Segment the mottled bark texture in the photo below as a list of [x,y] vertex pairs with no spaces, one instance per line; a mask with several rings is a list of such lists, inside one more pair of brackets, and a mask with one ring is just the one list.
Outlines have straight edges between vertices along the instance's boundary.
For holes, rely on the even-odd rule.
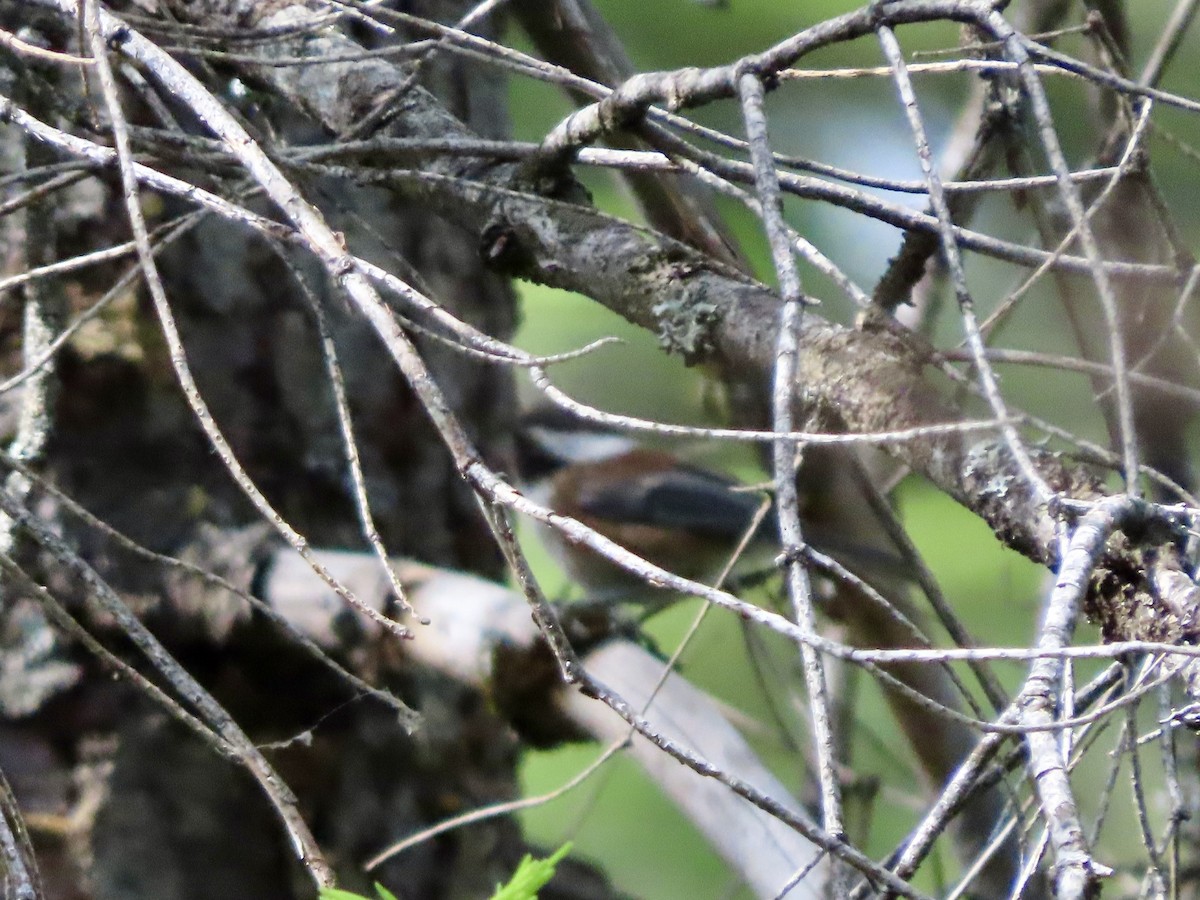
[[[6,590],[0,762],[29,815],[49,898],[164,900],[210,897],[299,898],[314,895],[272,813],[251,781],[80,651],[55,643],[32,604]],[[367,889],[362,861],[389,842],[453,813],[514,796],[517,738],[477,692],[405,665],[387,645],[360,647],[349,662],[399,694],[425,717],[419,734],[407,735],[392,712],[353,692],[241,607],[129,553],[66,513],[53,497],[41,494],[37,507],[136,608],[258,743],[302,739],[267,753],[292,788],[345,888]],[[362,548],[338,426],[312,315],[292,277],[272,248],[229,223],[208,219],[157,259],[201,390],[237,456],[276,508],[316,546]],[[57,485],[93,512],[147,547],[216,563],[245,587],[271,541],[253,529],[240,544],[227,536],[256,517],[202,436],[180,394],[145,296],[132,289],[61,356],[59,401],[43,468]],[[495,576],[500,562],[473,498],[374,335],[328,292],[319,271],[302,265],[334,328],[376,522],[390,552]],[[395,269],[400,259],[453,313],[489,334],[508,337],[515,324],[514,295],[504,279],[483,270],[475,236],[386,191],[327,180],[308,183],[309,196],[364,255]],[[498,819],[427,842],[372,874],[403,898],[474,898],[486,895],[527,850],[512,819]],[[509,374],[417,337],[424,357],[485,455],[496,464],[515,408]],[[88,185],[30,209],[56,227],[53,255],[60,259],[129,239],[116,182]],[[445,56],[422,68],[421,81],[477,134],[499,137],[506,133],[504,84],[494,74]],[[46,121],[61,122],[81,106],[78,75],[34,62],[0,72],[9,89],[18,78],[29,85],[28,106]],[[287,103],[267,100],[246,110],[255,125],[299,142],[324,130]],[[65,279],[75,313],[92,303],[130,263],[125,259]],[[606,896],[603,884],[568,869],[556,896]],[[21,368],[12,298],[4,307],[5,373]],[[469,4],[429,1],[413,11],[452,22]],[[48,574],[50,586],[86,619],[88,612],[75,586]],[[33,19],[23,4],[5,4],[3,27],[14,30]],[[153,223],[183,210],[168,203],[146,206]],[[131,95],[126,108],[134,124],[153,115]],[[73,46],[65,23],[48,16],[41,24]],[[24,138],[11,127],[1,135],[8,151],[19,152]],[[203,617],[164,601],[204,603]],[[178,171],[201,181],[209,175],[184,163]]]

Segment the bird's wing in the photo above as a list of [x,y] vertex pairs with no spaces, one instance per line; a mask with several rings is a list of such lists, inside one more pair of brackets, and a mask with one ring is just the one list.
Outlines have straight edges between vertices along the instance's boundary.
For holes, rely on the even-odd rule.
[[600,518],[688,531],[695,534],[722,539],[737,540],[752,526],[763,502],[760,495],[750,491],[738,491],[736,482],[709,471],[685,467],[676,467],[666,471],[652,472],[613,488],[602,487],[589,491],[582,503],[585,512]]

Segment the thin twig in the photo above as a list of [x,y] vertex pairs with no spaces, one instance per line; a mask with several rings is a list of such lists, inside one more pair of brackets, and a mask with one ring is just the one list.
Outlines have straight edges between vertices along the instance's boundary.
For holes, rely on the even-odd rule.
[[[209,723],[236,751],[236,758],[253,775],[275,807],[291,838],[298,858],[318,888],[333,885],[333,874],[298,810],[295,799],[270,766],[221,705],[178,665],[102,580],[83,561],[73,557],[57,537],[52,536],[5,493],[0,502],[6,514],[19,520],[37,542],[70,568],[87,583],[130,638],[191,703],[195,704]],[[99,0],[86,3],[86,31],[99,82],[110,116],[121,167],[126,206],[141,262],[156,307],[167,308],[166,298],[156,273],[152,249],[137,198],[137,182],[128,163],[129,146],[116,83],[107,58],[107,48],[100,21]],[[229,454],[228,446],[216,431],[184,364],[175,368],[187,395],[193,402],[202,424],[209,425],[219,439],[213,445]],[[173,339],[172,361],[183,362],[182,346],[169,324],[169,312],[164,321],[169,342]]]
[[[765,92],[758,76],[747,72],[737,82],[742,111],[756,173],[756,190],[783,302],[778,337],[772,397],[772,421],[777,434],[793,431],[793,405],[798,339],[805,298],[781,210],[778,180],[771,160],[764,107]],[[773,445],[773,477],[785,578],[795,620],[802,635],[808,638],[816,633],[812,585],[800,555],[803,543],[796,478],[801,446],[788,438],[778,438]],[[800,648],[812,719],[823,826],[828,833],[841,837],[845,833],[837,768],[832,716],[823,663],[808,642],[801,642]],[[836,896],[844,896],[844,882],[835,876],[833,886]]]

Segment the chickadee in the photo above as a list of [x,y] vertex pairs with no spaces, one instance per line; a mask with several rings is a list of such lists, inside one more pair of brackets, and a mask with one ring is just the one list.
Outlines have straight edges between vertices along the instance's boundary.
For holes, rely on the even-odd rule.
[[[571,516],[651,563],[687,578],[712,582],[744,538],[761,546],[774,535],[774,519],[760,492],[749,491],[724,475],[685,463],[671,453],[642,446],[626,435],[585,422],[553,407],[526,415],[517,438],[518,464],[525,494],[561,514]],[[541,528],[549,550],[593,601],[630,600],[647,603],[650,592],[644,582],[588,548],[570,543],[556,529]],[[668,602],[670,594],[652,592]]]
[[[544,407],[524,416],[517,438],[518,467],[525,494],[545,507],[576,519],[649,562],[691,580],[712,583],[744,540],[749,558],[761,561],[763,548],[778,548],[776,514],[761,492],[750,490],[723,474],[688,464],[667,451],[647,448],[625,434],[587,422],[554,407]],[[675,598],[669,592],[653,590],[642,580],[584,546],[570,543],[555,528],[540,527],[547,548],[593,603],[629,601],[660,607]],[[893,554],[840,536],[813,532],[811,526],[804,535],[813,548],[831,555],[859,575],[912,579],[911,566]]]

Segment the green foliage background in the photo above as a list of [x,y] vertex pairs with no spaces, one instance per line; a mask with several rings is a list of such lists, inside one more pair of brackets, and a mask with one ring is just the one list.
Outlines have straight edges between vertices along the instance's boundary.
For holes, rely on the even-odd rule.
[[[743,896],[733,875],[630,762],[619,758],[571,795],[524,814],[530,838],[550,848],[571,839],[577,854],[600,863],[623,889],[638,897],[696,899]],[[711,390],[700,374],[659,352],[652,336],[629,325],[584,298],[523,284],[524,323],[517,342],[538,354],[572,349],[603,335],[618,335],[625,343],[553,369],[556,382],[580,398],[619,411],[689,423],[712,421]],[[976,636],[988,645],[1017,646],[1028,643],[1035,628],[1046,573],[998,546],[983,523],[913,478],[897,493],[900,512],[957,610]],[[857,5],[831,2],[779,3],[768,0],[732,0],[726,9],[683,0],[597,0],[641,70],[724,63]],[[774,148],[889,177],[919,177],[915,154],[890,79],[790,83],[769,98]],[[865,731],[854,761],[861,774],[878,776],[885,789],[875,800],[867,849],[883,856],[904,836],[928,793],[901,749],[904,744],[877,690],[864,678],[859,718]],[[785,206],[790,221],[868,289],[898,245],[899,232],[843,212],[791,200]],[[687,677],[765,724],[768,716],[737,624],[718,614],[709,616],[682,663]],[[1003,369],[1005,394],[1024,407],[1100,441],[1103,435],[1086,380],[1056,375],[1049,390],[1044,370]],[[1072,348],[1057,302],[1047,293],[1027,301],[1004,335],[1003,345],[1063,353]],[[537,140],[571,108],[551,86],[515,80],[511,94],[517,137]],[[577,746],[526,756],[522,772],[527,795],[553,790],[597,756],[599,747]],[[937,149],[945,139],[969,86],[964,76],[918,78],[917,89]],[[1004,265],[972,259],[968,273],[984,305],[1018,284],[1024,273]],[[766,725],[753,740],[781,778],[802,796],[803,767]],[[859,41],[811,57],[805,67],[881,65],[882,57],[874,41]],[[1053,83],[1059,129],[1076,164],[1091,150],[1072,129],[1071,104],[1080,102],[1079,87]],[[1009,200],[988,201],[974,226],[1023,241],[1032,233],[1028,221],[1014,220]],[[739,208],[723,207],[762,279],[773,281],[756,221]],[[904,28],[898,33],[906,52],[956,47],[959,36],[955,26]],[[649,631],[669,654],[697,610],[687,602],[653,619]],[[621,215],[634,215],[621,189],[606,174],[585,175],[599,205]],[[749,451],[701,448],[702,461],[734,470],[750,480],[759,478]],[[805,271],[806,288],[823,302],[822,315],[848,323],[853,314],[820,277]],[[1135,4],[1142,58],[1169,6],[1159,0]],[[739,110],[730,102],[694,113],[703,122],[740,134]],[[938,320],[936,339],[943,347],[957,343],[960,331],[952,310]],[[542,558],[540,569],[551,592],[565,587],[552,564]],[[1166,159],[1162,172],[1186,182],[1181,162]],[[1018,685],[1024,670],[1014,666],[999,670],[1008,685]],[[1196,94],[1177,76],[1163,87]],[[948,857],[940,862],[948,877],[957,867]],[[1194,230],[1196,214],[1176,209]],[[934,889],[936,875],[926,874],[922,886]],[[1180,61],[1173,72],[1200,71]],[[1084,680],[1092,669],[1082,666],[1077,679]],[[1078,52],[1070,37],[1061,46]],[[1181,117],[1181,130],[1195,126]]]

